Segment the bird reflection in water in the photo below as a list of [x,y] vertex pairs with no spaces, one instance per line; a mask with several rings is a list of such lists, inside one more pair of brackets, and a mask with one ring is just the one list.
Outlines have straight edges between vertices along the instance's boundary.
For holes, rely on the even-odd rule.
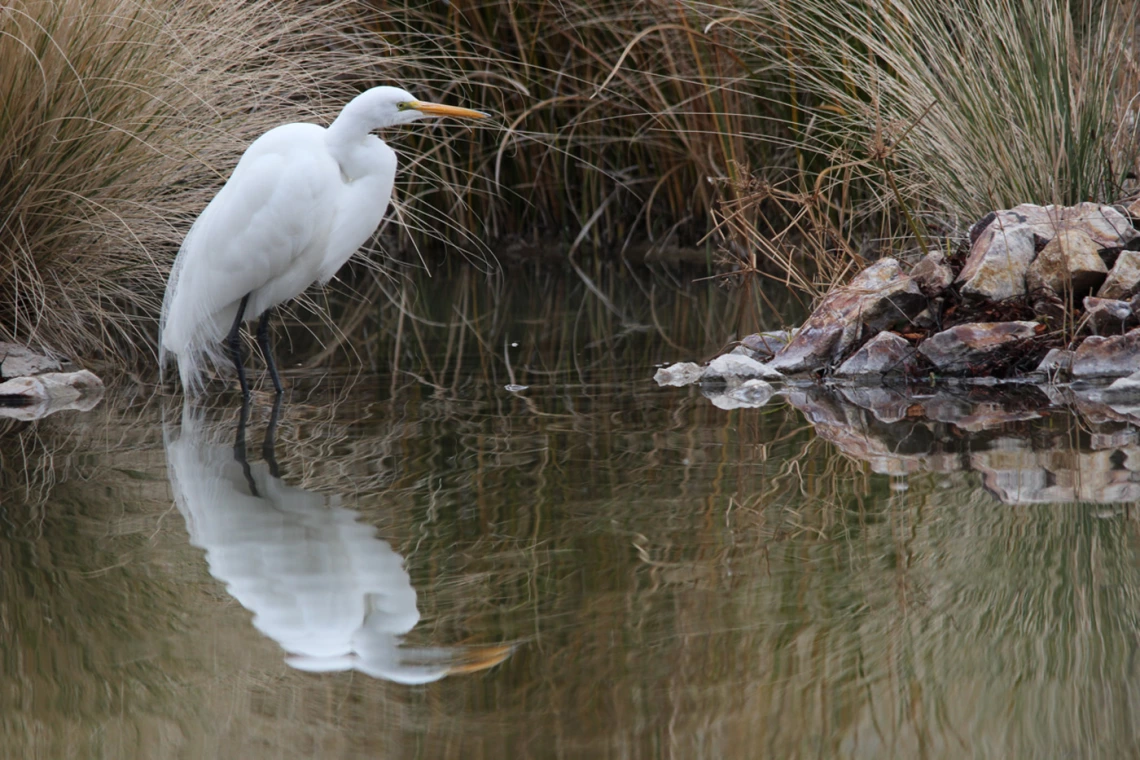
[[210,572],[253,617],[254,627],[284,648],[288,665],[313,672],[355,670],[373,677],[405,684],[424,684],[455,674],[475,672],[497,665],[510,655],[513,647],[407,647],[400,643],[419,621],[417,597],[400,554],[376,535],[373,527],[359,521],[359,513],[340,505],[340,498],[290,486],[281,479],[274,453],[274,437],[280,410],[280,399],[276,400],[263,444],[263,461],[250,463],[246,456],[245,432],[249,404],[243,404],[233,447],[211,441],[203,414],[188,403],[183,409],[181,431],[175,439],[169,426],[165,432],[168,472],[176,504],[185,520],[192,544],[204,550]]

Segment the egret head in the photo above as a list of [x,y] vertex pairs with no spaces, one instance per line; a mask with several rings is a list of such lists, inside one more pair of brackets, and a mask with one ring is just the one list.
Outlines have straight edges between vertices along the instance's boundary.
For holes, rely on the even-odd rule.
[[344,113],[352,112],[367,122],[371,129],[376,129],[404,124],[420,119],[431,117],[448,117],[472,119],[486,119],[487,114],[469,109],[418,100],[405,90],[387,85],[370,89],[359,95],[346,106]]

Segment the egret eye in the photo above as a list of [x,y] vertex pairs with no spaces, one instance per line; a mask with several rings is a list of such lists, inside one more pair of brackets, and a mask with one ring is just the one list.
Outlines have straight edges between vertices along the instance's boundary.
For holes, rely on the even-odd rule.
[[408,110],[412,104],[409,102],[397,102],[397,110],[400,111]]

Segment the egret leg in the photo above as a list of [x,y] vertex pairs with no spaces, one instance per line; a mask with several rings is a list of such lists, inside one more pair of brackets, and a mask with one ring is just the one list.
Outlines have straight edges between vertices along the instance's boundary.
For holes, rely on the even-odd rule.
[[280,478],[280,471],[275,455],[275,437],[282,401],[282,397],[279,392],[275,399],[262,447],[262,454],[268,466],[270,475],[275,478]]
[[269,322],[270,310],[266,310],[262,315],[259,322],[257,333],[258,342],[272,380],[278,400],[284,391],[274,360],[271,349],[269,331]]
[[239,463],[250,490],[250,494],[256,497],[259,496],[251,471],[246,452],[246,429],[249,413],[249,397],[244,397],[240,412],[233,450],[235,460]]
[[243,397],[248,402],[250,391],[243,364],[240,329],[243,321],[245,311],[250,294],[246,294],[240,301],[235,318],[227,339],[228,344],[231,352],[231,356],[236,368],[240,387]]

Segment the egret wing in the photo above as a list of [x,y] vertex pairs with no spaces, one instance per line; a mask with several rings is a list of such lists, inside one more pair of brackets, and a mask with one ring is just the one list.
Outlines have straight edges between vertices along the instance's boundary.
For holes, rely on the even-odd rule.
[[252,318],[265,308],[301,293],[316,277],[343,182],[335,165],[324,151],[295,139],[282,146],[251,146],[231,177],[195,223],[179,254],[177,290],[171,296],[163,343],[180,354],[191,343],[219,340],[229,328],[243,296],[265,290],[259,307],[246,315]]

